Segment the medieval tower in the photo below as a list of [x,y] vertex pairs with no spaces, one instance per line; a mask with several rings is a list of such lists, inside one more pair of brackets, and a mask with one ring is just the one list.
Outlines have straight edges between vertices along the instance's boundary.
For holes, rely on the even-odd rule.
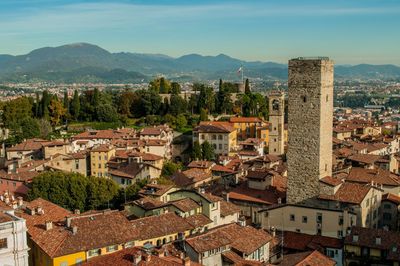
[[284,155],[284,97],[283,93],[279,92],[274,92],[269,95],[269,125],[270,123],[269,130],[269,154],[278,155]]
[[332,134],[333,112],[333,62],[327,58],[300,58],[289,60],[288,93],[288,151],[287,155],[288,171],[287,203],[300,203],[319,195],[319,180],[324,177],[332,175]]

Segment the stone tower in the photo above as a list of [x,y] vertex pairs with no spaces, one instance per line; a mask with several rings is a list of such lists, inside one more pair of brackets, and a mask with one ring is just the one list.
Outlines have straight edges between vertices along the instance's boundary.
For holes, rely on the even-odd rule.
[[289,60],[288,93],[288,151],[287,155],[288,171],[287,203],[300,203],[319,195],[319,179],[332,175],[332,134],[333,112],[333,61],[325,58],[300,58]]
[[270,122],[269,130],[269,154],[278,155],[284,155],[284,97],[283,93],[279,92],[274,92],[269,95],[269,124]]

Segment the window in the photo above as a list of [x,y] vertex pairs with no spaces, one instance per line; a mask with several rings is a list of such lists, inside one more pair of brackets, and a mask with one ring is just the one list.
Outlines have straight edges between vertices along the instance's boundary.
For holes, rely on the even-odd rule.
[[101,155],[97,156],[99,157],[99,160],[101,160]]
[[305,104],[307,101],[307,97],[306,96],[302,96],[302,99]]
[[390,213],[383,213],[383,220],[386,220],[387,221],[392,219],[392,217]]
[[92,250],[89,250],[88,255],[88,257],[92,257],[100,255],[101,251],[100,249],[96,249]]
[[343,231],[342,230],[338,230],[337,235],[340,239],[341,238],[343,237]]
[[295,221],[295,215],[294,214],[290,214],[290,221]]
[[217,148],[216,144],[213,144],[213,148],[216,149]]
[[327,250],[326,253],[327,256],[333,258],[334,256],[334,251],[332,250]]
[[99,162],[98,167],[99,168],[101,168],[101,164]]
[[4,249],[8,247],[7,242],[7,238],[3,238],[1,239],[0,240],[0,249]]
[[384,204],[384,209],[391,209],[391,205],[389,204]]
[[322,223],[322,213],[317,213],[317,220],[316,218],[317,223]]
[[344,216],[339,216],[339,220],[338,223],[339,225],[343,225],[343,220],[344,222],[343,217]]
[[367,199],[366,203],[366,207],[370,206],[369,205],[369,199]]
[[108,160],[108,159],[107,155],[104,155],[104,160]]
[[68,266],[68,262],[62,262],[61,261],[60,266]]
[[327,103],[329,99],[329,95],[326,95],[326,101]]
[[77,258],[75,261],[76,265],[82,265],[83,261],[83,259],[81,258]]
[[202,140],[204,140],[205,136],[204,138],[204,135],[200,135]]
[[125,248],[132,247],[134,246],[134,242],[132,241],[128,242],[124,245]]
[[302,221],[303,223],[307,223],[307,216],[302,216]]
[[218,135],[218,139],[221,140],[223,139],[223,136],[222,135]]
[[222,147],[222,144],[219,144],[219,148],[221,151]]
[[212,140],[216,140],[216,135],[214,133],[212,136]]

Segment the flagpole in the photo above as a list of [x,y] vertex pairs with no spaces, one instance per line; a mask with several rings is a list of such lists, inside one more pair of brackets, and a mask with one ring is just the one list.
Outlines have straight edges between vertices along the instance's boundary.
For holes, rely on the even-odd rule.
[[244,69],[242,64],[241,68],[242,72],[241,70],[242,78],[242,84],[244,84]]

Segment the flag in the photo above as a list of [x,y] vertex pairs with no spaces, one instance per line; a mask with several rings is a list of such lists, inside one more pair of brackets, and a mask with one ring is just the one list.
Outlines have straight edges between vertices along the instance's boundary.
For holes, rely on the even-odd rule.
[[242,71],[242,66],[237,70],[237,74],[240,75]]

